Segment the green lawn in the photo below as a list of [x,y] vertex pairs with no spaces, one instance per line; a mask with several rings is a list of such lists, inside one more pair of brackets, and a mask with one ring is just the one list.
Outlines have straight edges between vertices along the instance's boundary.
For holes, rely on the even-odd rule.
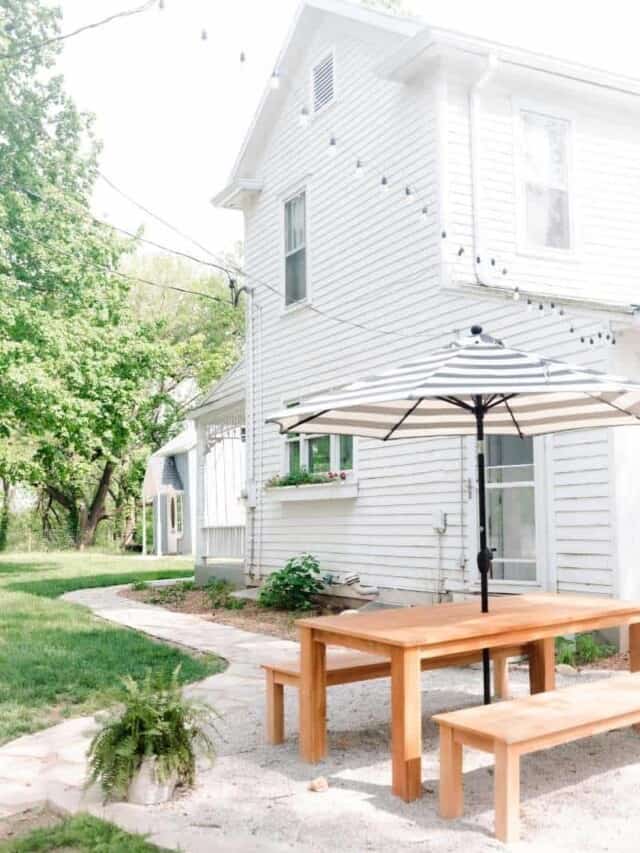
[[111,824],[86,814],[79,814],[52,827],[36,829],[24,836],[4,843],[0,842],[0,853],[67,853],[162,853],[163,849],[147,842],[143,836],[130,834]]
[[120,677],[126,674],[141,676],[148,667],[173,669],[179,662],[182,666],[181,675],[185,682],[198,680],[223,668],[223,662],[214,656],[193,657],[135,632],[114,626],[95,617],[85,608],[58,600],[53,597],[71,589],[127,583],[135,579],[184,576],[192,573],[192,560],[172,558],[160,561],[106,554],[49,553],[43,554],[0,556],[0,743],[45,727],[68,717],[91,712],[112,704]]

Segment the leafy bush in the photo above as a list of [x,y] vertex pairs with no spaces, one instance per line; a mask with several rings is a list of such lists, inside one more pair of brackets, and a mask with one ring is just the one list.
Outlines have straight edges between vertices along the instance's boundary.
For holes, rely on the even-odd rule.
[[319,561],[309,553],[305,553],[299,556],[291,558],[282,569],[271,574],[261,589],[258,598],[258,602],[262,607],[293,611],[310,609],[312,605],[312,596],[320,592],[323,586],[319,577],[320,573]]
[[615,653],[615,647],[609,644],[599,642],[594,634],[590,633],[577,634],[574,639],[558,638],[556,642],[556,663],[566,664],[574,667],[592,663],[596,661],[610,656]]
[[141,579],[137,579],[132,582],[131,588],[135,591],[141,591],[145,590],[149,588],[149,583],[145,580]]
[[244,608],[246,600],[237,598],[231,595],[233,591],[233,585],[227,581],[218,579],[212,579],[205,585],[205,592],[208,596],[212,609],[221,609],[238,610]]
[[185,581],[174,584],[165,586],[154,587],[153,592],[148,599],[149,603],[161,605],[178,605],[183,603],[186,598],[187,593],[193,590],[195,587],[194,581]]
[[214,713],[211,708],[184,699],[181,692],[178,666],[171,674],[147,672],[144,678],[139,682],[128,676],[124,677],[120,698],[124,706],[123,711],[108,718],[91,742],[88,753],[89,761],[88,785],[99,781],[106,799],[124,797],[133,778],[145,758],[155,757],[157,774],[160,780],[167,780],[175,771],[179,783],[190,786],[194,783],[196,767],[195,746],[199,745],[207,755],[214,756],[214,747],[205,727],[214,723]]

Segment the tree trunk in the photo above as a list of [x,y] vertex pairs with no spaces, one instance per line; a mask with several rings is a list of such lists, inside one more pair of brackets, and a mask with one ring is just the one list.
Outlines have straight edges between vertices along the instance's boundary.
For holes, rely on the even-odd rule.
[[81,550],[94,544],[99,523],[106,517],[105,507],[110,485],[114,470],[113,462],[106,462],[91,505],[88,510],[84,506],[78,514],[78,522],[76,540],[76,547]]
[[2,507],[0,511],[0,551],[6,550],[7,544],[8,530],[10,515],[11,484],[7,478],[2,478],[2,490],[3,498]]

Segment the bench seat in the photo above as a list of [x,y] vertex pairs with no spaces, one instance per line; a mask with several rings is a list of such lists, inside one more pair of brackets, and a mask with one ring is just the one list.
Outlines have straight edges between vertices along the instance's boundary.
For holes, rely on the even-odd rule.
[[519,834],[519,762],[522,755],[640,722],[640,673],[624,675],[521,698],[494,705],[474,707],[436,715],[432,718],[440,726],[440,815],[446,819],[462,816],[463,806],[462,767],[462,747],[466,746],[495,754],[495,835],[503,842],[517,841]]
[[[266,676],[266,735],[269,743],[278,744],[284,742],[284,686],[299,688],[300,678],[300,657],[290,657],[277,661],[262,663]],[[390,660],[384,657],[356,651],[347,651],[329,647],[326,656],[327,686],[331,686],[388,677],[391,672]],[[499,698],[508,698],[509,691],[507,658],[521,655],[525,650],[523,646],[491,650],[494,667],[494,691]],[[452,666],[461,666],[479,662],[481,658],[481,651],[422,660],[422,671]]]

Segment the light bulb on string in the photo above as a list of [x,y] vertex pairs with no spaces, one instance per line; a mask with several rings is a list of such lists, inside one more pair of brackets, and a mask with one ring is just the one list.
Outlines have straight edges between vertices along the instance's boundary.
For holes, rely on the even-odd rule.
[[550,306],[550,311],[551,315],[556,316],[557,314],[557,306],[554,304],[556,303],[551,303]]
[[161,11],[165,9],[165,0],[158,0],[158,7]]
[[364,175],[364,165],[362,159],[357,159],[355,167],[355,178],[362,178]]
[[405,201],[407,202],[411,202],[413,198],[413,194],[411,188],[407,185],[405,188]]
[[532,313],[533,309],[533,303],[531,299],[527,299],[527,311],[528,313]]
[[428,217],[428,205],[427,207],[426,205],[422,207],[421,214],[421,218],[425,221]]
[[327,151],[327,155],[330,159],[334,158],[337,152],[337,142],[335,137],[332,135],[329,141],[329,145]]
[[280,77],[277,71],[274,70],[270,78],[269,85],[271,90],[278,90],[280,87]]
[[543,315],[544,317],[544,305],[543,303],[539,303],[538,308],[538,316],[542,317]]
[[301,109],[299,116],[299,125],[301,128],[305,128],[309,125],[310,119],[309,111],[306,106]]
[[380,182],[380,188],[383,193],[387,191],[389,187],[389,185],[387,177],[383,175]]
[[242,64],[246,62],[246,55],[244,51],[241,51],[239,57],[241,65]]
[[516,301],[516,302],[520,300],[520,296],[521,296],[519,287],[515,286],[513,293],[513,300]]
[[207,41],[208,39],[208,35],[207,30],[203,28],[201,31],[201,40],[203,41]]

